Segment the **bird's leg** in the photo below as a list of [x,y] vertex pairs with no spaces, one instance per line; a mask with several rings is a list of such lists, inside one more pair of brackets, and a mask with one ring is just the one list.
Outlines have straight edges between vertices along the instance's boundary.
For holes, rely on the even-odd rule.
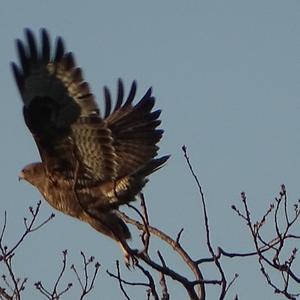
[[137,254],[138,254],[138,250],[134,249],[131,249],[128,245],[126,241],[127,240],[121,239],[123,240],[119,240],[118,242],[122,251],[124,255],[124,261],[127,268],[130,269],[131,265],[133,268],[137,263],[136,253]]

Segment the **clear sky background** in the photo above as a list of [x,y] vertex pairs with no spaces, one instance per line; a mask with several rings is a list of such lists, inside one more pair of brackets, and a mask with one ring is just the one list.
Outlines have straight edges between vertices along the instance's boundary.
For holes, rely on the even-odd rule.
[[[29,205],[34,205],[41,197],[33,187],[24,182],[18,183],[18,175],[23,166],[39,158],[34,142],[23,121],[20,98],[9,67],[9,61],[16,61],[14,38],[23,38],[23,28],[28,27],[37,32],[40,27],[47,27],[53,38],[59,34],[65,39],[68,50],[72,50],[102,108],[102,86],[107,85],[115,92],[117,78],[123,77],[127,91],[133,79],[138,80],[138,95],[142,96],[148,87],[152,86],[157,100],[156,107],[162,109],[162,126],[165,131],[160,153],[173,155],[167,166],[152,177],[144,192],[149,206],[150,222],[175,237],[181,227],[185,228],[181,242],[194,259],[207,256],[203,227],[203,218],[198,194],[183,157],[181,145],[187,145],[192,162],[205,192],[210,219],[213,244],[234,251],[248,251],[253,249],[246,227],[230,208],[232,204],[240,205],[240,191],[246,191],[255,219],[262,215],[277,194],[281,183],[285,183],[292,203],[300,197],[299,177],[300,163],[300,101],[299,97],[300,47],[300,2],[296,0],[208,1],[185,0],[145,1],[138,0],[116,1],[0,1],[0,77],[1,101],[0,120],[1,152],[0,158],[1,198],[0,220],[3,220],[4,210],[8,212],[8,227],[7,244],[16,240],[23,230],[23,218]],[[89,226],[56,212],[56,218],[43,229],[33,234],[18,251],[14,266],[19,277],[29,277],[23,299],[43,299],[33,287],[34,282],[41,280],[49,287],[61,266],[61,251],[68,248],[70,263],[80,264],[80,250],[95,257],[102,264],[95,291],[88,299],[123,299],[117,282],[107,276],[105,270],[115,271],[114,263],[116,259],[122,260],[122,254],[114,242],[92,230]],[[223,264],[230,280],[236,272],[241,275],[227,297],[232,300],[236,292],[242,300],[258,299],[278,299],[267,286],[254,259],[234,260]],[[177,258],[167,255],[171,251],[161,247],[168,264],[184,274],[190,274]],[[186,293],[169,279],[173,299],[186,299]],[[123,277],[139,281],[143,278],[136,272],[127,272],[124,266]],[[146,299],[145,292],[137,289],[129,293],[133,299]],[[43,201],[41,219],[47,217],[53,210]],[[74,287],[65,299],[76,299],[76,291]],[[76,281],[70,269],[67,274],[67,281]],[[212,279],[214,273],[206,268],[207,279]],[[215,299],[216,294],[210,290],[209,299]]]

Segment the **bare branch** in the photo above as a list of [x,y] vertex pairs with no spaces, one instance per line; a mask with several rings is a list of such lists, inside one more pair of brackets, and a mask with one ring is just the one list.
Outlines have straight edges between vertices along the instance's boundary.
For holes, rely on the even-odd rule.
[[84,299],[85,296],[90,293],[94,286],[97,275],[98,272],[100,267],[100,263],[96,262],[94,265],[94,272],[90,281],[89,276],[88,268],[94,261],[95,259],[92,255],[88,260],[83,252],[81,252],[81,255],[83,259],[84,275],[84,277],[83,281],[80,277],[74,264],[72,264],[71,268],[75,274],[81,288],[81,291],[80,300]]
[[41,281],[39,281],[34,284],[37,290],[48,299],[52,300],[56,300],[60,298],[60,297],[68,292],[73,285],[72,283],[68,283],[66,287],[60,291],[58,291],[58,286],[61,282],[66,270],[67,262],[67,250],[62,251],[63,257],[63,265],[61,271],[60,271],[56,281],[55,281],[53,289],[51,291],[44,287],[44,286]]

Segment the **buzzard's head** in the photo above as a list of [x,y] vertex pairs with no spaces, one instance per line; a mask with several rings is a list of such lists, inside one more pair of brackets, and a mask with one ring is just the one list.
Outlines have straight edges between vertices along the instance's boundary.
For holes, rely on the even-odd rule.
[[35,186],[39,186],[40,183],[44,181],[45,175],[44,167],[43,167],[42,163],[31,163],[23,168],[19,176],[19,181],[21,180],[25,180]]

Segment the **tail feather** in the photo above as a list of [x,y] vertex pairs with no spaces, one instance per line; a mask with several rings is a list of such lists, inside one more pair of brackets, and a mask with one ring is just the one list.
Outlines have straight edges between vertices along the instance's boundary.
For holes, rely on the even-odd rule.
[[90,212],[94,218],[90,218],[88,222],[89,222],[92,227],[98,231],[103,233],[109,236],[118,241],[122,241],[126,239],[130,239],[131,235],[129,229],[122,219],[116,215],[113,211],[102,213],[98,211],[92,211],[94,212]]

